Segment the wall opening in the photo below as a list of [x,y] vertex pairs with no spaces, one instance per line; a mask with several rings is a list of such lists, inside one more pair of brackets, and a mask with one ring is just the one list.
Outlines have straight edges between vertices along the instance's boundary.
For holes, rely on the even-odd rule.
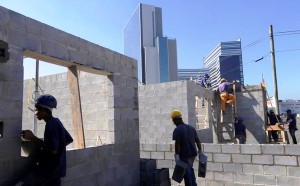
[[[47,94],[53,95],[57,100],[58,104],[57,109],[53,109],[53,116],[59,118],[65,127],[75,140],[76,136],[76,126],[74,126],[74,113],[72,105],[73,105],[74,101],[72,101],[72,83],[70,83],[70,68],[42,61],[39,61],[39,78],[36,80],[36,59],[24,57],[24,61],[23,102],[22,130],[27,129],[34,131],[39,138],[43,138],[45,123],[46,122],[37,120],[35,125],[34,107],[34,103],[36,95]],[[78,81],[78,86],[80,97],[80,101],[82,120],[84,139],[84,146],[86,147],[99,146],[107,144],[112,144],[114,139],[111,139],[109,133],[110,130],[108,124],[108,115],[109,87],[109,80],[107,76],[76,70]],[[74,142],[68,146],[67,149],[77,149],[83,147],[78,147]],[[36,89],[36,81],[38,84]]]

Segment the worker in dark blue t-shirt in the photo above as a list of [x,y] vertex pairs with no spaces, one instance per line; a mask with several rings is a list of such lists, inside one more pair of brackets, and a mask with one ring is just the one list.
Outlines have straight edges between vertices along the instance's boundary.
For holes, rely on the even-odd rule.
[[[185,173],[184,178],[185,185],[190,186],[196,186],[196,179],[193,167],[193,163],[198,153],[201,153],[201,144],[197,134],[195,128],[191,126],[186,124],[183,122],[181,112],[177,110],[175,110],[171,113],[171,117],[173,122],[176,126],[176,127],[173,132],[173,140],[175,140],[175,161],[177,162],[181,160],[182,161],[189,165],[188,166]],[[197,145],[198,150],[197,152],[196,146]]]
[[235,118],[234,129],[235,127],[235,138],[238,139],[240,145],[241,144],[245,144],[246,142],[247,135],[246,134],[246,127],[243,123],[243,117],[239,116]]
[[35,105],[36,110],[35,114],[38,120],[44,120],[46,123],[44,134],[44,140],[42,140],[37,137],[29,130],[22,131],[22,136],[23,138],[37,143],[41,149],[36,167],[24,178],[23,182],[23,186],[32,185],[59,186],[61,183],[61,177],[65,177],[66,173],[66,146],[74,141],[63,125],[59,119],[52,116],[52,109],[57,107],[57,102],[55,98],[51,95],[45,94],[37,98]]
[[285,112],[287,112],[287,116],[286,123],[289,124],[289,132],[292,138],[293,142],[293,144],[297,144],[296,136],[295,135],[295,131],[298,130],[297,126],[296,115],[292,113],[293,112],[289,109]]

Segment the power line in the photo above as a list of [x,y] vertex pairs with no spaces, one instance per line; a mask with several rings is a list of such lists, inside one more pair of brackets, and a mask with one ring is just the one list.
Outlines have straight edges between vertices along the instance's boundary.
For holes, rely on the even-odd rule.
[[298,49],[293,49],[281,50],[275,52],[287,52],[300,50],[300,48],[296,48]]

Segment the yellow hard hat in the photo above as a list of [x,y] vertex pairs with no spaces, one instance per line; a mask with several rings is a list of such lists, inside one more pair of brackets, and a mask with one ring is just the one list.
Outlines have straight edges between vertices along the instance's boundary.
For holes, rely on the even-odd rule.
[[181,118],[182,115],[180,111],[179,110],[175,110],[171,113],[171,117],[172,119],[177,118]]
[[226,82],[227,80],[225,78],[221,78],[221,82]]

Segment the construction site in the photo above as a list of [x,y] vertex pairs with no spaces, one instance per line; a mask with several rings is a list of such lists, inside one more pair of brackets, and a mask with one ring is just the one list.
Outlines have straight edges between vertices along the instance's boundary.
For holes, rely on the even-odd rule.
[[[175,127],[170,118],[170,114],[175,108],[182,112],[183,121],[195,128],[202,144],[202,150],[208,157],[206,178],[197,177],[197,184],[209,186],[256,185],[300,185],[300,149],[298,145],[287,144],[284,136],[285,128],[280,128],[280,144],[274,144],[269,138],[266,104],[267,100],[265,86],[259,82],[257,85],[242,86],[240,91],[235,91],[236,101],[233,107],[226,106],[226,115],[221,114],[220,98],[218,93],[201,87],[193,81],[182,81],[145,85],[139,85],[136,60],[63,31],[0,6],[0,185],[6,186],[14,185],[26,171],[35,157],[35,146],[29,141],[21,141],[21,131],[25,129],[32,130],[38,137],[43,138],[44,122],[35,120],[33,93],[38,82],[38,91],[56,96],[58,107],[53,111],[53,115],[60,119],[75,141],[67,147],[67,175],[62,180],[62,185],[67,186],[99,185],[106,186],[172,185],[177,186],[185,184],[175,182],[171,178],[175,166],[174,153],[174,141],[172,141],[172,133]],[[25,57],[65,67],[69,72],[40,77],[34,80],[24,80],[23,61]],[[247,144],[235,144],[233,120],[236,115],[243,116],[247,132]],[[198,170],[198,157],[194,164],[195,173]],[[200,104],[204,97],[204,107]],[[298,140],[300,136],[296,132]]]

